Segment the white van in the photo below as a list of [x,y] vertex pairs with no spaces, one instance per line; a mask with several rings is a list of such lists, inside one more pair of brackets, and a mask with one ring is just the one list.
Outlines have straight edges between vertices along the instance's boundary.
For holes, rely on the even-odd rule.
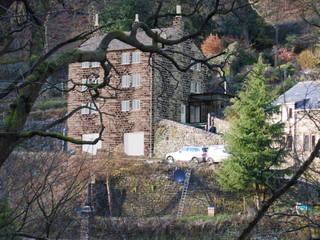
[[219,163],[223,161],[225,159],[231,155],[227,153],[226,154],[226,149],[225,145],[212,145],[208,147],[207,154],[207,160],[205,160],[209,163]]

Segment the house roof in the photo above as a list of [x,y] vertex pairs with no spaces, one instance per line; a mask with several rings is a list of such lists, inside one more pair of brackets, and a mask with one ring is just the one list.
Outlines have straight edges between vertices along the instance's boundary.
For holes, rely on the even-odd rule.
[[300,82],[291,88],[283,94],[277,98],[275,102],[273,103],[277,105],[290,103],[295,104],[295,108],[298,109],[319,109],[320,107],[320,82],[319,80],[317,81],[308,81]]
[[[87,51],[91,51],[96,50],[102,40],[107,34],[106,34],[98,36],[94,37],[93,37],[89,39],[81,45],[79,49],[82,50]],[[108,47],[108,51],[119,50],[135,49],[135,47],[129,45],[116,39],[111,41]],[[159,29],[153,29],[151,30],[158,33],[164,38],[170,39],[171,37],[175,35],[177,30],[173,28],[163,28]],[[152,45],[152,39],[146,35],[147,34],[143,31],[138,31],[136,36],[138,41],[145,45]],[[125,32],[125,34],[129,35],[131,33],[129,32]]]

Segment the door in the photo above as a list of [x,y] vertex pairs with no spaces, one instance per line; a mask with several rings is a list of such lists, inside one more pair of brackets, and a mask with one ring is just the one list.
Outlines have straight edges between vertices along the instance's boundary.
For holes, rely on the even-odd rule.
[[129,156],[140,156],[144,155],[144,132],[136,132],[132,133],[125,133],[124,136],[124,152]]

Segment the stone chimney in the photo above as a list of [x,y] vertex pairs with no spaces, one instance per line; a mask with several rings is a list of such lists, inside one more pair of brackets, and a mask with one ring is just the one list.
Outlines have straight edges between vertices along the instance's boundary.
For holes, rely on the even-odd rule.
[[183,31],[184,29],[184,24],[182,20],[181,11],[181,5],[177,5],[176,8],[176,15],[173,20],[173,28],[178,30]]

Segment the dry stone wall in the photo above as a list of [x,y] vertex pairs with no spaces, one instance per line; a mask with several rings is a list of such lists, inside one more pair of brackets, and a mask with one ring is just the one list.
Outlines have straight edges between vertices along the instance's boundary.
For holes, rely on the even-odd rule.
[[186,124],[183,124],[169,120],[163,119],[158,119],[156,123],[156,129],[154,147],[154,157],[163,158],[169,152],[173,152],[178,150],[184,146],[199,145],[207,146],[211,145],[224,144],[224,140],[222,139],[222,135],[216,134],[211,133],[194,127]]

